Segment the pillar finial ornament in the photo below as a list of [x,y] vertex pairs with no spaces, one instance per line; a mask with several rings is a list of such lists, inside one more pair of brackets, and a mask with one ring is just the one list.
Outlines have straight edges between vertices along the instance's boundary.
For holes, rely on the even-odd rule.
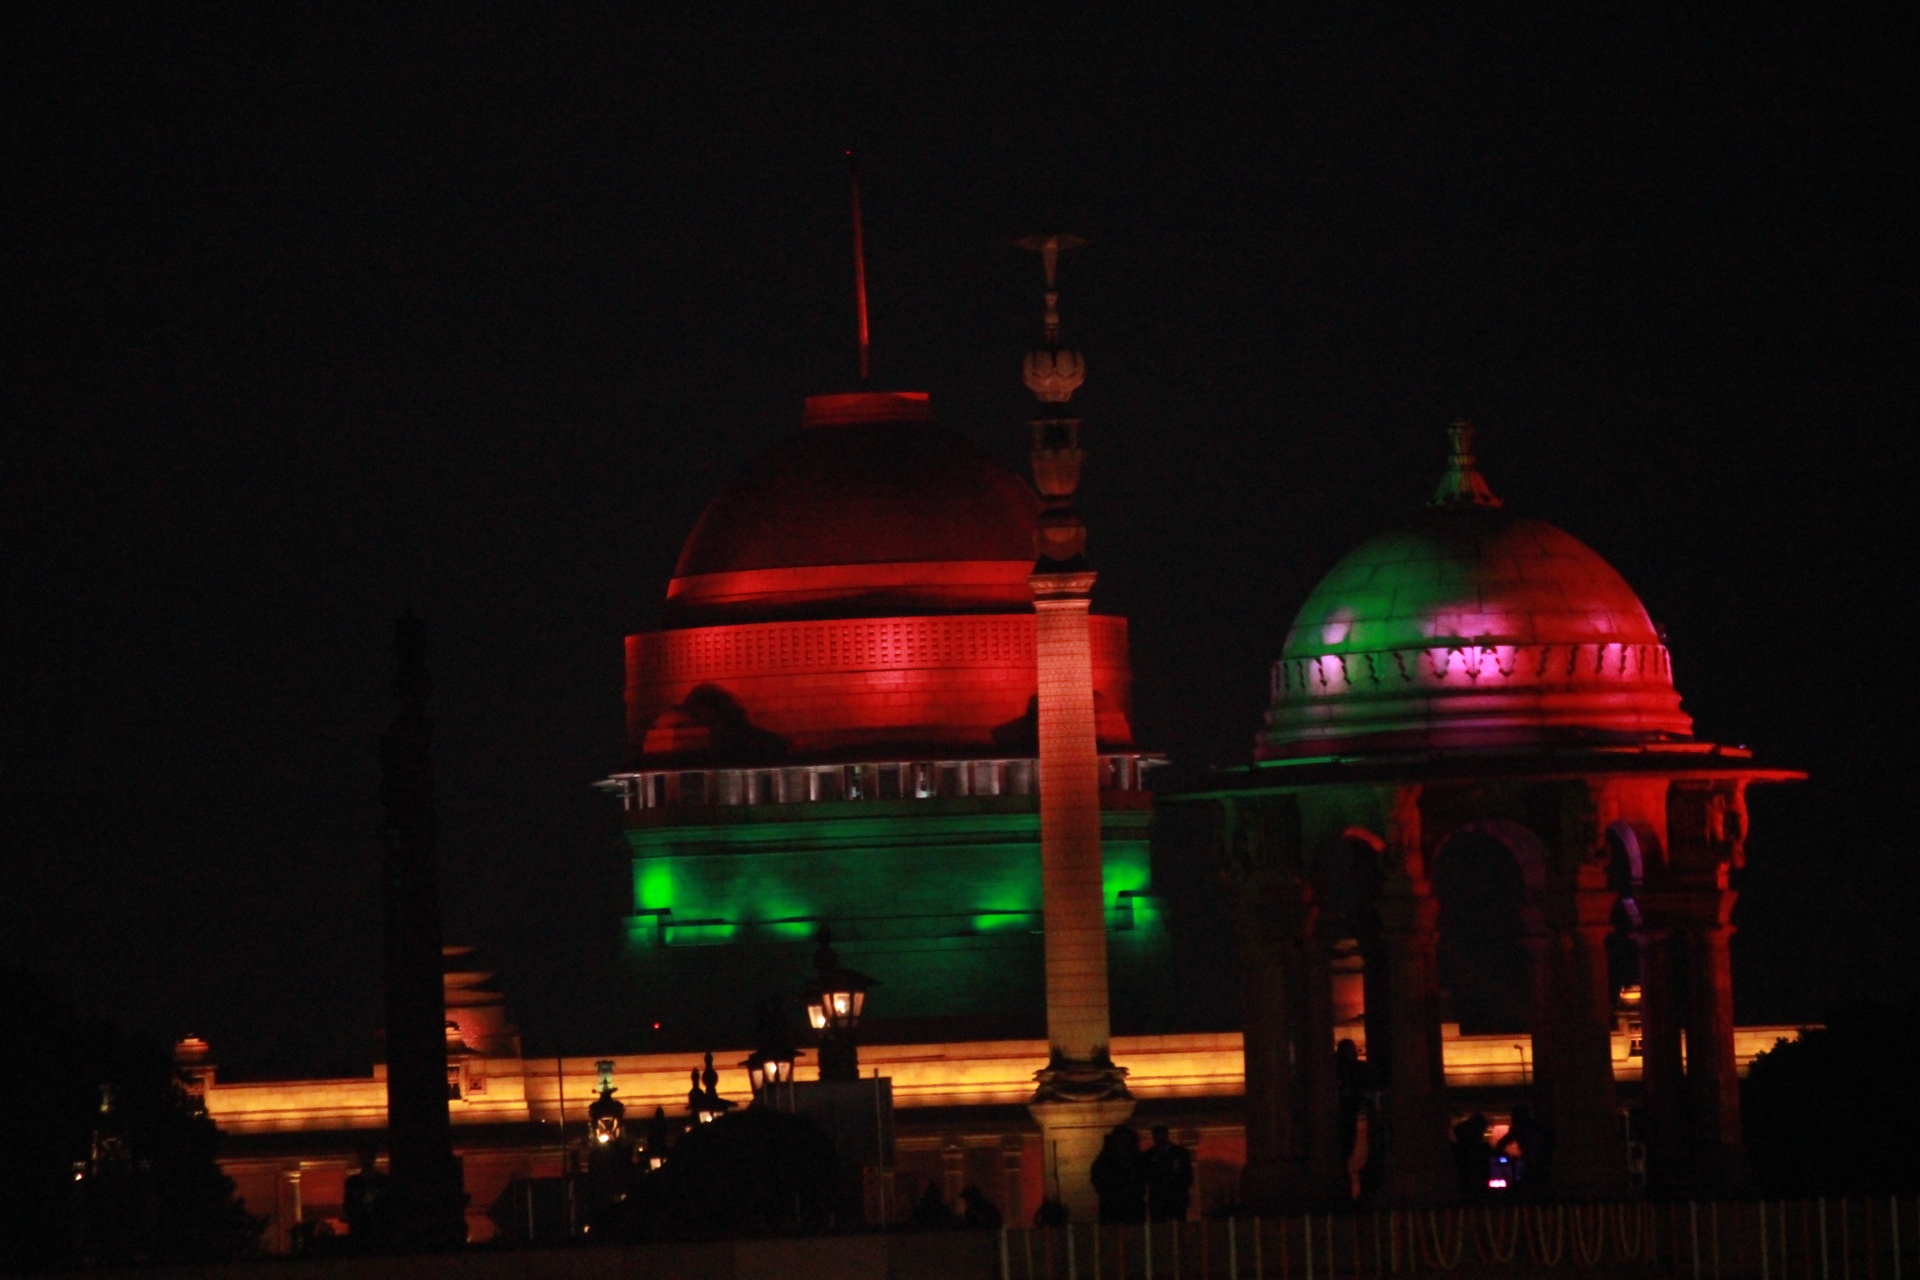
[[1073,503],[1085,454],[1080,445],[1080,419],[1066,416],[1068,401],[1085,380],[1085,363],[1080,354],[1060,346],[1057,277],[1059,252],[1088,243],[1082,237],[1049,233],[1024,237],[1017,245],[1040,253],[1046,282],[1044,346],[1027,354],[1023,367],[1025,383],[1041,403],[1043,416],[1033,419],[1032,472],[1044,506],[1036,525],[1036,574],[1053,574],[1085,569],[1086,528]]
[[1503,505],[1478,470],[1472,448],[1476,430],[1471,423],[1463,420],[1454,422],[1448,429],[1450,448],[1448,468],[1429,506],[1449,508],[1472,506],[1498,508]]
[[1059,253],[1087,244],[1087,240],[1079,236],[1058,234],[1035,234],[1015,242],[1021,247],[1038,252],[1041,256],[1046,286],[1044,295],[1043,346],[1026,354],[1023,366],[1024,382],[1044,405],[1065,405],[1084,382],[1086,374],[1084,358],[1078,352],[1061,347],[1057,279]]

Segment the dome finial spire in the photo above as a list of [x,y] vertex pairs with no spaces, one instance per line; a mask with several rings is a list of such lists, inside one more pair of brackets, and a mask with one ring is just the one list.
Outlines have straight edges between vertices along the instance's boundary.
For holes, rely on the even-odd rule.
[[853,151],[849,148],[846,153],[849,167],[857,320],[858,364],[860,383],[864,389],[870,378],[870,341],[861,202],[857,164]]
[[1447,428],[1450,445],[1449,465],[1429,506],[1437,507],[1459,507],[1474,506],[1498,508],[1503,505],[1476,467],[1476,460],[1472,451],[1475,429],[1471,423],[1460,419]]
[[1066,404],[1085,379],[1085,363],[1079,353],[1060,347],[1060,318],[1058,308],[1057,270],[1059,253],[1089,243],[1083,238],[1075,235],[1047,233],[1027,236],[1016,242],[1020,246],[1040,253],[1046,282],[1043,338],[1044,348],[1027,353],[1023,370],[1025,384],[1043,404]]

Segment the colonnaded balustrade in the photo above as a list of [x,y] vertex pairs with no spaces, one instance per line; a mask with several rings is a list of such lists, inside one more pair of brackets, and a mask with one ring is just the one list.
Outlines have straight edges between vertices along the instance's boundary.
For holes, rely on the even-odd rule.
[[1472,1277],[1553,1274],[1661,1276],[1685,1280],[1899,1280],[1920,1274],[1920,1195],[1773,1201],[1730,1200],[1594,1203],[1514,1203],[1352,1212],[1253,1215],[1204,1220],[1001,1230],[1000,1280],[1338,1280],[1425,1274]]

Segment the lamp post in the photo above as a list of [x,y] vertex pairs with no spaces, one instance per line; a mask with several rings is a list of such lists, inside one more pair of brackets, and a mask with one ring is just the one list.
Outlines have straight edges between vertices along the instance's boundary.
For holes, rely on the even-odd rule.
[[820,1080],[846,1082],[859,1080],[856,1031],[863,1011],[866,992],[878,982],[859,972],[841,967],[833,950],[831,929],[823,926],[814,959],[815,973],[807,996],[809,1023],[820,1036]]
[[618,1089],[611,1083],[614,1060],[605,1059],[596,1061],[599,1078],[599,1093],[588,1109],[590,1139],[595,1148],[609,1147],[618,1142],[621,1136],[624,1117],[624,1105],[612,1096]]
[[790,1043],[779,999],[771,999],[760,1003],[758,1013],[755,1051],[739,1065],[747,1070],[756,1105],[778,1106],[780,1085],[792,1085],[796,1060],[801,1055]]

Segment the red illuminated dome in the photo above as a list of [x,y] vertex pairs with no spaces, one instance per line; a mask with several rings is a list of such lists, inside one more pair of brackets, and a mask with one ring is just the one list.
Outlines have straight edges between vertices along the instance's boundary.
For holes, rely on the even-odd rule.
[[[938,425],[924,393],[861,393],[809,398],[801,430],[783,439],[726,486],[707,508],[686,543],[669,589],[663,630],[627,638],[627,693],[631,758],[635,769],[791,764],[884,759],[1025,758],[1034,754],[1035,632],[1030,576],[1040,501],[1026,483],[963,436]],[[1099,616],[1091,627],[1098,733],[1103,748],[1130,749],[1130,677],[1125,619]]]
[[1264,758],[1364,754],[1386,751],[1649,743],[1688,739],[1692,727],[1673,685],[1668,653],[1638,597],[1620,575],[1588,546],[1550,524],[1505,513],[1474,469],[1463,430],[1437,501],[1413,521],[1367,541],[1344,558],[1317,587],[1297,617],[1273,671],[1272,701],[1258,753]]
[[864,393],[809,398],[802,430],[782,440],[722,490],[707,508],[686,543],[668,591],[667,622],[671,626],[793,618],[867,617],[913,613],[1007,612],[1028,608],[1038,500],[1026,483],[962,435],[937,425],[925,394]]

